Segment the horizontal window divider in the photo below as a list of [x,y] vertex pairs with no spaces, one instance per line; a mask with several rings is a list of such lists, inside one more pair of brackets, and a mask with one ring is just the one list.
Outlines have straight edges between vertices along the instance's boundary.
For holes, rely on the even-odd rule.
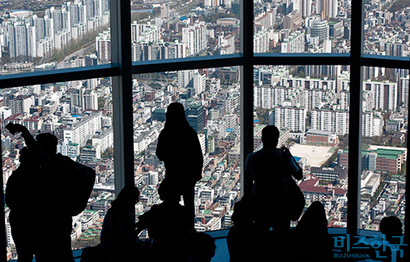
[[210,56],[202,57],[195,57],[175,59],[155,60],[144,61],[138,62],[133,62],[133,68],[132,70],[133,74],[152,73],[168,71],[174,71],[195,69],[204,68],[226,67],[233,66],[239,66],[243,64],[244,59],[242,54],[233,54],[231,55]]
[[120,74],[119,67],[114,66],[111,64],[107,64],[101,65],[94,66],[73,68],[61,69],[48,70],[25,73],[12,74],[8,75],[0,75],[0,88],[2,89],[6,88],[24,86],[50,83],[79,80],[95,78],[116,76]]
[[350,53],[338,54],[334,54],[328,53],[324,54],[322,53],[318,54],[306,53],[255,53],[253,59],[253,64],[256,65],[349,65],[351,61]]
[[362,62],[362,66],[384,67],[393,68],[410,69],[410,57],[385,56],[375,55],[363,54],[361,64]]

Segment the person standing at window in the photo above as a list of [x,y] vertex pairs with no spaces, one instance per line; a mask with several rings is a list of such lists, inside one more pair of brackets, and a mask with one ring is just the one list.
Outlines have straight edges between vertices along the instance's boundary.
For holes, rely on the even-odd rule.
[[175,102],[169,105],[167,109],[165,126],[159,135],[156,153],[159,160],[163,161],[166,169],[165,178],[171,186],[169,187],[179,195],[183,196],[184,204],[190,215],[190,226],[194,227],[195,208],[194,207],[194,189],[195,183],[201,179],[202,175],[203,161],[203,157],[201,148],[197,134],[194,129],[190,127],[185,115],[184,107],[181,103]]
[[302,212],[305,202],[303,195],[293,178],[300,180],[303,176],[302,170],[296,162],[287,148],[277,148],[279,137],[279,131],[274,125],[270,125],[263,128],[262,133],[262,137],[263,149],[252,153],[247,156],[245,164],[245,178],[244,185],[245,195],[249,194],[254,195],[257,208],[255,221],[265,230],[269,230],[271,226],[275,232],[282,234],[288,234],[290,227],[290,221],[298,219]]
[[[24,259],[31,260],[33,251],[37,261],[42,262],[55,261],[70,262],[74,262],[71,247],[71,241],[72,219],[70,211],[71,202],[71,193],[68,181],[72,170],[68,169],[64,158],[61,154],[57,154],[57,146],[58,142],[57,137],[50,133],[42,133],[37,135],[35,139],[24,125],[10,123],[5,127],[13,134],[20,132],[27,146],[27,151],[23,155],[23,166],[20,171],[26,173],[19,175],[28,178],[24,183],[30,182],[30,190],[22,193],[25,197],[27,202],[24,204],[21,199],[15,198],[16,194],[17,185],[13,185],[11,181],[8,184],[8,192],[7,201],[11,206],[15,206],[19,203],[24,206],[31,205],[28,210],[32,212],[27,223],[31,228],[23,231],[20,227],[17,231],[17,238],[25,237],[30,240],[33,245],[20,245],[23,249],[30,248],[24,251]],[[21,225],[29,218],[26,216],[14,220]],[[22,249],[20,248],[19,254],[21,254]],[[18,207],[12,207],[18,210]],[[27,228],[26,224],[23,228]]]

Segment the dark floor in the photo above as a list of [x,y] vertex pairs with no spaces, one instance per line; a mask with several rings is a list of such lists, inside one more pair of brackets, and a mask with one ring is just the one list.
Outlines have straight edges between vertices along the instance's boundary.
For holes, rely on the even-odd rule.
[[[212,262],[229,262],[229,254],[226,241],[226,237],[229,230],[220,230],[222,231],[206,232],[210,235],[215,239],[216,248],[214,258],[213,256]],[[366,237],[366,239],[371,241],[377,239],[381,239],[381,235],[379,232],[369,231],[363,231],[365,230],[359,232],[360,235]],[[333,236],[342,235],[346,235],[346,230],[343,228],[329,228],[329,233]],[[331,261],[338,261],[342,262],[347,261],[361,261],[372,262],[381,261],[383,260],[367,259],[348,259],[339,258]],[[76,262],[80,262],[81,250],[74,250],[73,253]],[[345,251],[334,249],[334,252],[340,254]]]

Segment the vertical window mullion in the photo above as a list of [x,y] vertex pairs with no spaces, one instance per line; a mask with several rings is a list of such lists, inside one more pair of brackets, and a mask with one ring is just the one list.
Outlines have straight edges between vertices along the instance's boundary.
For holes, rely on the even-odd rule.
[[[407,244],[409,244],[409,233],[410,227],[409,214],[410,210],[409,206],[410,200],[410,194],[408,193],[410,188],[409,177],[408,159],[409,149],[410,151],[410,145],[409,140],[410,138],[409,129],[407,126],[407,142],[406,163],[406,179],[405,183],[406,183],[405,189],[406,187],[405,200],[405,204],[406,202],[405,209],[404,229],[405,233],[404,236],[406,245]],[[410,115],[410,101],[407,101],[408,111],[408,115]],[[407,257],[409,256],[410,248],[408,245],[407,247],[405,247],[407,250],[406,255],[407,253]],[[410,87],[410,82],[409,84],[409,89]]]
[[351,40],[350,89],[351,94],[350,105],[349,132],[349,153],[348,184],[347,231],[349,234],[356,235],[359,227],[360,203],[360,187],[361,161],[362,121],[362,68],[361,61],[363,50],[363,22],[364,0],[352,1],[351,29],[355,28],[351,32]]
[[[1,220],[0,223],[0,261],[7,261],[7,239],[5,215],[5,201],[4,197],[5,195],[3,192],[4,183],[3,178],[3,170],[1,166],[0,175],[0,180],[2,187],[2,192],[0,195],[0,203],[3,203],[0,213]],[[2,162],[2,155],[0,155],[0,159]],[[1,139],[0,141],[0,149],[1,147]]]
[[246,182],[244,176],[244,169],[246,156],[253,151],[253,65],[253,27],[254,29],[253,20],[253,0],[241,0],[241,52],[243,55],[243,62],[241,70],[241,144],[241,195],[244,195],[244,185]]
[[117,195],[125,185],[134,184],[134,170],[133,137],[133,122],[132,93],[132,74],[131,51],[131,16],[130,1],[126,0],[110,0],[111,16],[111,54],[112,64],[119,67],[120,71],[119,75],[112,78],[113,106],[114,146],[114,160],[115,182],[115,191]]

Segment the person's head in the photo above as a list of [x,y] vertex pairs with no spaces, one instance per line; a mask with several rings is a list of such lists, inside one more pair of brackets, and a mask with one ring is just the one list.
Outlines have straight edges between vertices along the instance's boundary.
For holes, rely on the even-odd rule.
[[132,208],[139,200],[140,193],[138,189],[138,188],[133,185],[126,185],[120,192],[117,197],[111,204],[114,208],[114,206],[124,208]]
[[276,148],[276,147],[278,143],[279,135],[279,131],[277,127],[273,125],[268,125],[262,129],[262,142],[264,147],[272,147]]
[[55,155],[57,151],[57,148],[58,140],[56,136],[50,133],[41,133],[36,136],[36,140],[39,145],[42,149],[47,155]]
[[386,240],[389,241],[393,240],[392,236],[401,236],[402,234],[402,224],[400,220],[400,219],[395,216],[389,216],[383,218],[380,223],[380,231],[381,233],[386,235]]
[[158,189],[158,193],[161,200],[165,202],[170,202],[179,203],[181,196],[177,191],[166,178],[161,183]]
[[309,207],[303,215],[301,219],[298,223],[297,228],[305,231],[323,232],[327,232],[327,221],[324,206],[320,201],[314,201]]
[[165,126],[168,127],[172,127],[176,126],[187,125],[188,123],[186,119],[184,106],[181,103],[177,102],[173,102],[167,107],[166,118],[166,122]]

